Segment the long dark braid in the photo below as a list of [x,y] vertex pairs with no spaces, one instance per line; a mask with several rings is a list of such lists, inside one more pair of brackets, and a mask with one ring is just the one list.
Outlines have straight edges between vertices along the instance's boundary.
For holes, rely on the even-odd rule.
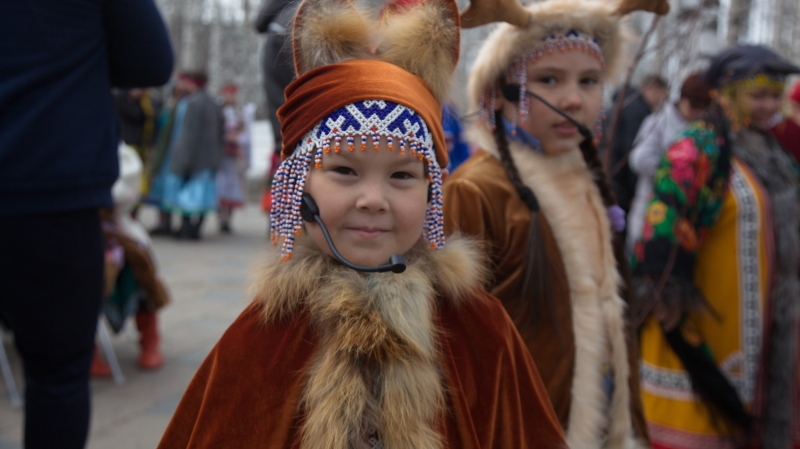
[[[603,201],[604,205],[607,209],[617,205],[616,198],[604,166],[596,146],[592,140],[587,138],[579,146],[583,157]],[[638,308],[634,303],[630,265],[625,252],[625,233],[612,231],[612,245],[619,274],[623,280],[620,295],[628,304],[626,321],[630,325],[636,315]]]
[[[530,326],[543,315],[540,311],[544,308],[548,308],[559,336],[559,340],[563,341],[556,314],[550,282],[550,278],[547,274],[548,261],[544,243],[539,213],[540,207],[534,192],[524,184],[517,168],[510,153],[507,137],[503,125],[498,125],[494,131],[494,135],[500,159],[509,180],[530,211],[530,217],[527,241],[523,260],[524,272],[521,293],[519,299],[519,309],[518,316],[512,317],[521,322],[519,329],[521,331]],[[503,119],[501,111],[495,111],[495,123],[501,124]]]

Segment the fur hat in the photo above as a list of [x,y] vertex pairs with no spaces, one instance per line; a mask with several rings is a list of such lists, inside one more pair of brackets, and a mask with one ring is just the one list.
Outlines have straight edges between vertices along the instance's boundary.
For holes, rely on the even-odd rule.
[[453,71],[458,61],[460,39],[458,10],[454,0],[413,0],[395,1],[384,7],[377,16],[360,10],[347,0],[305,0],[298,11],[293,27],[293,40],[295,69],[298,76],[319,67],[354,59],[372,59],[391,63],[423,79],[431,92],[440,103],[447,96]]
[[[606,73],[612,76],[619,70],[622,46],[624,39],[620,24],[620,18],[631,11],[644,10],[665,14],[670,9],[666,0],[624,0],[615,6],[601,1],[569,0],[549,0],[544,2],[532,4],[505,15],[516,18],[514,24],[524,23],[524,26],[517,26],[510,23],[500,24],[487,39],[480,51],[471,71],[468,86],[468,94],[471,111],[477,109],[483,92],[503,75],[508,73],[510,66],[532,53],[549,39],[557,43],[557,38],[572,33],[593,41],[592,49],[598,49],[605,66]],[[474,24],[466,19],[472,16],[469,9],[464,13],[463,20],[470,25]]]
[[274,245],[281,241],[284,260],[291,258],[295,236],[302,232],[303,219],[299,211],[306,179],[311,169],[321,168],[323,155],[343,151],[366,151],[368,144],[379,152],[379,141],[386,140],[388,152],[398,148],[400,157],[407,153],[425,163],[430,184],[430,196],[423,235],[433,248],[440,249],[444,246],[442,203],[443,168],[447,163],[447,151],[441,123],[441,101],[446,97],[452,74],[458,60],[460,36],[458,10],[454,0],[395,0],[374,15],[359,10],[348,0],[304,0],[298,10],[293,27],[294,68],[299,77],[285,90],[286,102],[278,111],[281,124],[283,161],[277,171],[272,184],[271,235]]

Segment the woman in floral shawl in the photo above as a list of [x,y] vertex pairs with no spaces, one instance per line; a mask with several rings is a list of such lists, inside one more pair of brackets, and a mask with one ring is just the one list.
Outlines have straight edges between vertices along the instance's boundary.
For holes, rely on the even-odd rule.
[[798,397],[798,303],[800,299],[800,205],[796,167],[768,130],[779,109],[785,75],[800,71],[770,50],[760,46],[734,46],[716,56],[706,76],[717,98],[707,119],[693,123],[667,151],[655,176],[653,198],[649,204],[641,240],[635,245],[633,261],[642,300],[640,339],[642,396],[651,439],[655,448],[800,447],[797,407]]

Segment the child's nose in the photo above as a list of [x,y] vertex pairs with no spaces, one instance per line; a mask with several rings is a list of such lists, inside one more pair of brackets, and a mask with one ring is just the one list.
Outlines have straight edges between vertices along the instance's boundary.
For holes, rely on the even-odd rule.
[[358,210],[369,212],[379,212],[387,210],[389,206],[384,186],[378,182],[373,182],[364,184],[357,201],[356,206]]
[[579,86],[572,84],[570,84],[564,88],[562,96],[559,103],[559,108],[566,111],[572,111],[580,109],[583,104],[583,98]]

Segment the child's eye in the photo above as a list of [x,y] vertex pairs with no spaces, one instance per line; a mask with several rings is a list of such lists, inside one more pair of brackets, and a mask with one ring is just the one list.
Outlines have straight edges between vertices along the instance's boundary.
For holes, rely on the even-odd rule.
[[354,175],[356,174],[354,170],[352,168],[344,166],[338,166],[333,168],[332,167],[332,171],[342,175]]
[[595,77],[586,77],[581,79],[581,84],[588,85],[595,85],[599,83],[599,79]]
[[539,78],[536,80],[540,83],[545,84],[555,84],[557,81],[555,77],[551,76],[543,76]]
[[391,175],[392,178],[397,179],[413,179],[415,176],[413,174],[406,172],[396,172]]

